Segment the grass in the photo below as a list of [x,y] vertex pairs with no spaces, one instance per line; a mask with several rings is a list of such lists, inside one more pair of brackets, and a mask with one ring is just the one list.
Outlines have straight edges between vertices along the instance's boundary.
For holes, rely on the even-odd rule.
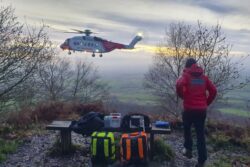
[[[157,103],[157,98],[150,94],[147,90],[143,88],[143,76],[131,75],[127,75],[125,76],[119,77],[119,79],[110,78],[110,79],[106,81],[108,82],[111,88],[111,94],[112,94],[117,97],[119,101],[130,103],[135,103],[141,105],[156,105]],[[245,117],[249,117],[246,112],[246,101],[250,99],[249,94],[250,88],[250,84],[241,89],[232,90],[225,95],[225,99],[219,101],[222,105],[224,107],[219,107],[221,108],[221,112],[228,114],[233,114],[239,116]],[[229,110],[228,111],[229,106],[233,108]]]
[[250,152],[250,137],[244,137],[246,138],[242,139],[242,144],[247,151]]
[[249,157],[239,156],[241,157],[228,157],[224,155],[221,155],[220,157],[210,164],[206,166],[209,167],[228,167],[237,166],[235,167],[241,166],[243,167],[244,166],[248,167],[250,164],[250,162]]
[[214,151],[217,151],[221,149],[228,149],[233,146],[232,145],[229,141],[230,141],[230,137],[225,135],[226,134],[220,133],[215,133],[213,134],[209,137],[208,142],[209,143],[213,146]]
[[163,139],[157,138],[159,139],[155,140],[154,146],[154,150],[155,154],[153,158],[154,161],[162,162],[163,161],[171,161],[175,156],[174,152],[173,151],[170,146],[165,143]]
[[11,141],[5,140],[0,138],[0,147],[1,145],[0,150],[0,163],[4,161],[6,158],[7,154],[9,154],[15,152],[19,144],[19,142],[15,140]]
[[211,164],[207,166],[209,167],[232,167],[232,165],[230,159],[227,157],[221,157],[214,162]]
[[226,150],[233,153],[238,153],[242,151],[243,151],[243,154],[236,154],[228,155],[226,156],[222,154],[218,154],[216,158],[211,164],[207,165],[209,167],[221,167],[242,166],[249,166],[250,164],[250,158],[248,154],[244,154],[245,151],[248,152],[250,151],[250,140],[249,136],[250,134],[248,129],[245,129],[238,127],[230,125],[230,126],[223,124],[216,124],[218,125],[213,125],[213,128],[211,129],[212,126],[210,126],[210,130],[211,130],[213,130],[209,132],[208,141],[207,141],[209,145],[213,148],[210,152],[216,152],[222,150],[223,152]]
[[111,94],[115,96],[122,102],[135,103],[139,105],[155,105],[156,103],[155,97],[151,94],[147,92],[148,91],[143,88],[143,77],[141,76],[135,76],[131,75],[133,76],[126,76],[125,78],[121,77],[121,78],[114,80],[115,79],[110,79],[106,82],[108,82],[110,87],[111,87]]
[[234,151],[237,150],[243,150],[249,152],[250,152],[250,132],[249,128],[244,127],[236,126],[232,124],[227,124],[219,122],[208,122],[206,131],[208,136],[208,144],[213,147],[213,151],[224,150]]
[[224,104],[226,104],[233,105],[242,106],[246,105],[245,100],[241,98],[231,98],[227,99],[223,99],[218,101],[222,103]]
[[117,96],[118,98],[121,102],[131,102],[141,105],[149,105],[147,104],[153,105],[157,104],[157,103],[154,96],[152,96],[152,95],[141,92],[135,92],[131,94],[126,93],[126,94],[119,93],[115,94],[116,98]]
[[219,111],[223,113],[230,114],[243,117],[250,117],[250,112],[240,109],[236,108],[220,108]]

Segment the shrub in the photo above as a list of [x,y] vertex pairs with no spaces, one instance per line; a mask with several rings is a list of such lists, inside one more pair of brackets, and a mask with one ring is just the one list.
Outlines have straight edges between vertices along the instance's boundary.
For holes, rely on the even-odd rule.
[[221,158],[212,163],[213,164],[208,165],[208,167],[232,167],[232,165],[230,161],[231,160],[225,157],[221,157]]
[[219,149],[223,148],[223,149],[230,146],[229,137],[224,135],[223,133],[216,133],[212,135],[211,134],[210,141],[212,145],[213,145],[215,150],[219,150]]
[[158,162],[167,161],[165,160],[169,161],[171,160],[175,157],[174,153],[169,145],[168,145],[161,139],[156,139],[154,145],[154,152],[155,154],[153,158],[156,161],[160,161]]
[[241,127],[237,126],[229,125],[225,123],[208,122],[206,131],[208,136],[209,142],[214,146],[215,150],[217,150],[221,148],[226,149],[224,148],[229,148],[233,147],[234,148],[239,147],[245,149],[249,151],[250,149],[250,134],[248,129]]
[[87,113],[91,111],[94,111],[104,113],[106,112],[102,103],[92,103],[88,104],[76,103],[56,102],[52,102],[48,103],[44,103],[37,106],[34,111],[33,118],[39,121],[51,121],[56,119],[60,120],[61,119],[65,120],[66,119],[73,119],[86,114]]
[[12,125],[17,128],[26,128],[33,122],[32,115],[32,110],[29,108],[25,108],[27,109],[20,110],[22,111],[12,112],[9,114],[6,122],[11,125]]
[[207,166],[210,167],[233,167],[231,166],[239,167],[244,166],[248,167],[250,164],[249,156],[247,157],[241,156],[237,157],[233,157],[229,156],[229,157],[221,155],[223,156],[220,157],[212,163]]
[[32,108],[24,108],[20,111],[18,111],[10,113],[8,117],[6,122],[10,125],[12,125],[16,128],[20,128],[24,129],[27,128],[34,123],[42,122],[50,122],[57,119],[58,120],[69,120],[78,119],[80,116],[85,114],[91,111],[95,111],[103,113],[107,113],[109,112],[104,109],[104,107],[102,103],[97,103],[85,104],[77,103],[55,102],[49,102],[45,103],[42,103],[38,104],[35,108],[31,109]]
[[3,136],[12,132],[13,132],[13,127],[6,124],[0,124],[0,136]]
[[250,137],[245,137],[247,138],[241,139],[243,140],[242,143],[243,147],[247,149],[248,152],[250,152]]
[[63,110],[63,105],[65,105],[61,102],[50,102],[48,103],[42,103],[36,106],[36,107],[33,113],[34,113],[33,118],[38,121],[40,122],[43,121],[51,121],[57,119],[60,115],[61,112],[65,112]]
[[103,103],[101,102],[96,102],[98,103],[93,103],[83,104],[79,103],[81,104],[76,104],[74,108],[74,109],[76,112],[77,113],[82,116],[82,115],[86,115],[85,114],[92,111],[104,113],[108,113],[109,112],[105,110],[104,107]]
[[6,156],[7,154],[15,152],[19,144],[20,143],[14,140],[15,141],[7,141],[0,138],[0,147],[1,145],[0,150],[0,162],[4,161],[6,158]]

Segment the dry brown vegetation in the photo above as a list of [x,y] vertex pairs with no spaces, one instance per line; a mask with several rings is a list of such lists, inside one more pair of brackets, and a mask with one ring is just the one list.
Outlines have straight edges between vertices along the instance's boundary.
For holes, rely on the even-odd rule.
[[239,147],[244,149],[248,151],[250,151],[250,128],[248,127],[236,126],[232,124],[229,122],[208,122],[206,132],[209,139],[209,142],[213,145],[216,150],[218,150],[222,148],[235,147]]
[[6,123],[17,128],[27,128],[31,125],[35,123],[46,123],[50,122],[54,120],[72,120],[77,119],[81,116],[91,111],[94,111],[104,113],[105,113],[109,112],[105,110],[103,105],[100,101],[100,103],[93,103],[85,104],[77,103],[55,102],[48,102],[46,103],[42,103],[38,104],[35,108],[24,108],[20,111],[10,113],[6,121]]

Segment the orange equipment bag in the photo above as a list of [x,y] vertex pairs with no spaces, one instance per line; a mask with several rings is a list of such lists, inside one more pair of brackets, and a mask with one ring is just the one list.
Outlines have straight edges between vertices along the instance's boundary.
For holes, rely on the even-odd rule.
[[121,158],[122,162],[126,161],[127,162],[137,163],[138,162],[146,162],[147,160],[148,147],[147,146],[147,134],[144,132],[136,132],[132,133],[128,133],[122,134],[122,136],[120,142],[120,148]]

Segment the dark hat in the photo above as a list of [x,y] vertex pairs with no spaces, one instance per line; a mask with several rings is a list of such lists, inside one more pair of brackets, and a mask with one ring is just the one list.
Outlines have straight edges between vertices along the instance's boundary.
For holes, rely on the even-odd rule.
[[197,63],[195,59],[193,58],[188,58],[186,62],[185,67],[188,68],[192,66],[192,65]]

